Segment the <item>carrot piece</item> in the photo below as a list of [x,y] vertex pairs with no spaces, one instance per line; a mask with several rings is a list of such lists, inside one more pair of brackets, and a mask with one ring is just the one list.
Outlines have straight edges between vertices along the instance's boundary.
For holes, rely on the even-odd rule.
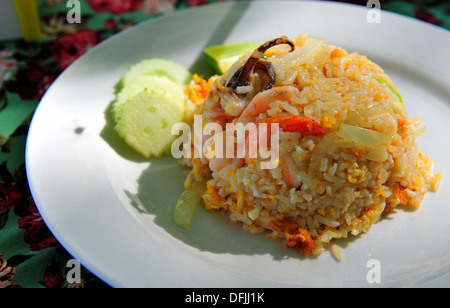
[[404,193],[405,188],[404,188],[400,185],[396,185],[394,188],[394,193],[395,195],[399,200],[401,204],[406,205],[408,201],[405,196]]

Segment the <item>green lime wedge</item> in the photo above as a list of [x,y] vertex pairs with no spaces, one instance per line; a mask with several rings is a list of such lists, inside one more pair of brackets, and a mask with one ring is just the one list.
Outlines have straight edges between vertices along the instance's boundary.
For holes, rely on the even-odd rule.
[[235,62],[244,54],[252,51],[259,47],[260,43],[248,42],[241,43],[233,43],[216,45],[210,46],[204,49],[203,53],[205,60],[214,72],[218,74],[222,74]]

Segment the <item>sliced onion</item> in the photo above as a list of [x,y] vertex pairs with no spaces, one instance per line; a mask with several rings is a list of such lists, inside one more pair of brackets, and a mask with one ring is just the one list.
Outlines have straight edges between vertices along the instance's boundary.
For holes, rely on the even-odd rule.
[[296,47],[295,51],[292,52],[281,57],[277,57],[277,55],[271,57],[269,61],[276,61],[280,63],[284,68],[284,69],[288,69],[292,67],[301,65],[311,58],[324,46],[324,42],[321,38],[313,37],[309,37],[309,38],[305,45],[301,47]]
[[377,162],[384,162],[388,157],[387,147],[383,146],[377,147],[379,148],[374,149],[367,153],[366,158],[369,160]]
[[391,140],[394,134],[384,133],[356,126],[345,124],[341,124],[339,131],[340,137],[345,141],[353,142],[358,146],[372,148],[382,146],[388,144]]
[[262,210],[262,206],[260,205],[256,205],[253,209],[248,212],[248,216],[251,220],[255,221],[253,220],[257,219],[260,214]]
[[174,217],[175,223],[181,227],[185,228],[186,230],[190,230],[191,224],[191,220],[197,206],[200,205],[204,189],[206,184],[203,182],[193,182],[191,186],[185,189],[178,199],[174,209]]

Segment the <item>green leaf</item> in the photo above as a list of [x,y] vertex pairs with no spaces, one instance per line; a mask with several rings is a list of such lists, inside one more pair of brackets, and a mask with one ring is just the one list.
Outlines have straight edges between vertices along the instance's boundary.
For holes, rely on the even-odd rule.
[[4,145],[11,135],[15,132],[17,128],[23,124],[25,120],[29,117],[38,105],[38,101],[36,100],[25,101],[20,98],[18,94],[9,92],[5,92],[7,104],[1,111],[0,114],[0,148]]
[[6,168],[10,174],[14,174],[20,166],[25,163],[25,153],[26,141],[27,135],[15,135],[10,137],[7,144],[8,151],[0,152],[0,163],[6,163]]
[[15,267],[33,257],[35,255],[25,255],[19,254],[11,257],[7,259],[8,266]]
[[8,214],[9,210],[5,210],[7,211],[0,212],[0,230],[4,227],[6,223],[8,218]]

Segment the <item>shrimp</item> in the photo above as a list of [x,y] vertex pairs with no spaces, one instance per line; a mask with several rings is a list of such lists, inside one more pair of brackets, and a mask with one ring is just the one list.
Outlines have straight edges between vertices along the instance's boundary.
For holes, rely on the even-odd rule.
[[[226,132],[222,132],[221,135],[216,135],[210,138],[205,144],[206,150],[210,152],[204,157],[209,160],[208,165],[210,170],[214,172],[218,172],[228,165],[233,165],[239,168],[244,164],[245,160],[244,158],[237,158],[227,157],[227,143],[234,143],[234,137],[227,136]],[[214,142],[220,142],[223,144],[217,144]],[[213,144],[208,144],[211,140]],[[218,136],[220,138],[214,138]],[[234,144],[233,145],[233,151],[234,149]]]
[[241,113],[239,119],[240,120],[247,119],[245,118],[255,117],[262,113],[267,112],[270,108],[270,104],[275,101],[282,100],[292,102],[298,101],[299,95],[300,93],[297,87],[291,86],[280,86],[266,90],[257,94]]
[[213,157],[209,162],[209,166],[210,170],[214,172],[218,172],[224,168],[226,166],[232,163],[233,159],[231,158],[221,158]]
[[243,166],[245,160],[242,158],[221,158],[213,157],[209,162],[209,167],[211,171],[215,172],[219,172],[225,167],[228,165],[233,165],[239,168]]
[[287,156],[282,160],[281,167],[281,172],[283,181],[287,184],[292,187],[298,188],[301,184],[301,182],[297,176],[296,176],[300,171],[299,167],[296,164],[292,157],[288,156]]

